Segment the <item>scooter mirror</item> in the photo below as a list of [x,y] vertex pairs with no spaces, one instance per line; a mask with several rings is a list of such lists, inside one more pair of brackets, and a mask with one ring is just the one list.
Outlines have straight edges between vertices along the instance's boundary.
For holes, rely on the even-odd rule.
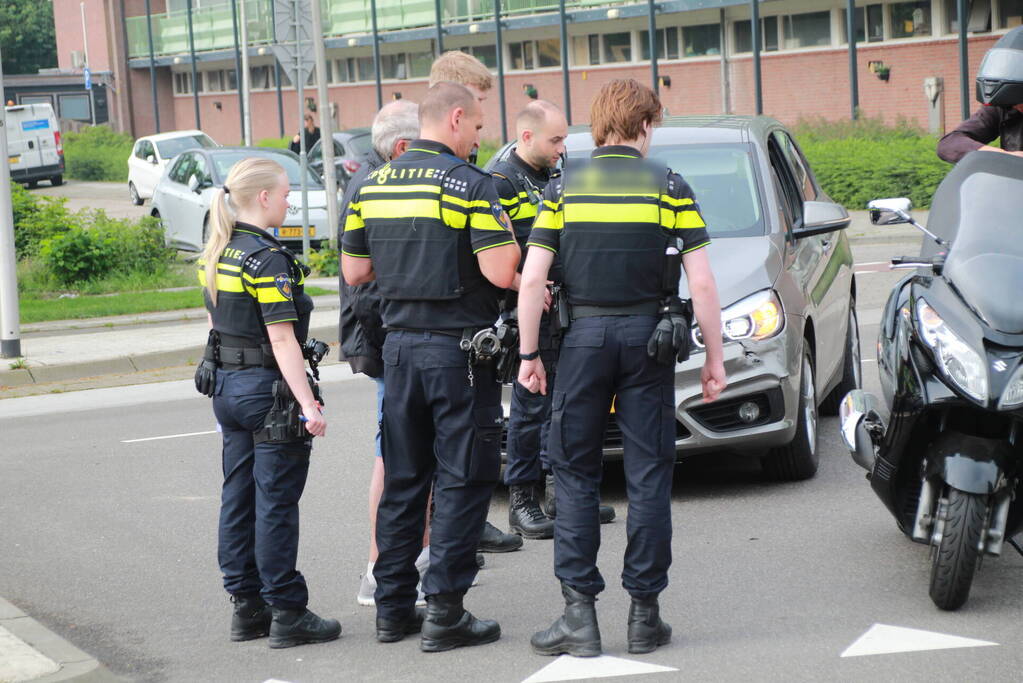
[[874,395],[862,390],[854,390],[846,395],[840,405],[840,432],[842,439],[855,462],[869,472],[872,471],[876,457],[875,450],[875,438],[885,431],[885,421],[881,414],[882,409],[879,401]]
[[909,213],[912,208],[912,201],[907,198],[888,198],[872,200],[868,204],[871,222],[875,225],[889,225],[911,223],[911,217]]

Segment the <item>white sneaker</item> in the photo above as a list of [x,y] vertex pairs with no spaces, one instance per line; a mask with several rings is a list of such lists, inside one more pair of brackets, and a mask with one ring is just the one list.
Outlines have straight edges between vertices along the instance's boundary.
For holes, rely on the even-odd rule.
[[[357,603],[361,606],[375,606],[375,592],[377,585],[375,579],[372,574],[364,574],[361,578],[360,588],[357,597]],[[417,597],[416,606],[422,607],[426,607],[426,600],[421,588],[421,579],[417,586]]]

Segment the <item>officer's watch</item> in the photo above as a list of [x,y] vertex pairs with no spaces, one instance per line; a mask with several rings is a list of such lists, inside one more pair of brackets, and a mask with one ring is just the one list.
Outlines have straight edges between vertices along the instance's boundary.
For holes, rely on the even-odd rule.
[[539,355],[539,350],[529,353],[522,353],[520,352],[519,356],[520,360],[528,361],[536,359]]

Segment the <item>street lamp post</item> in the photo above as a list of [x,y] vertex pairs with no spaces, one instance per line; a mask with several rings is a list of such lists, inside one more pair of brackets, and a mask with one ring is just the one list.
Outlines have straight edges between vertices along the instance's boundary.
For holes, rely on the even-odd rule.
[[[17,284],[12,201],[5,117],[0,115],[0,358],[16,358],[21,356],[18,290]],[[3,86],[2,60],[0,60],[0,94],[4,93]]]

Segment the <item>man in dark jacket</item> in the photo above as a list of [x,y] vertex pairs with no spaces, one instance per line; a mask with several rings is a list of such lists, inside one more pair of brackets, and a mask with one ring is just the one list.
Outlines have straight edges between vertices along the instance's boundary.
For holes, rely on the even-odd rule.
[[[340,314],[340,335],[342,355],[355,373],[362,373],[374,379],[377,384],[377,411],[379,424],[384,393],[382,351],[385,335],[380,314],[381,301],[375,281],[363,285],[347,286],[342,273],[340,280],[341,309]],[[383,107],[374,118],[371,135],[373,148],[347,186],[342,202],[340,215],[344,215],[351,200],[370,172],[404,153],[410,141],[419,136],[418,105],[407,100],[398,100]],[[375,537],[376,512],[383,488],[384,470],[380,447],[380,434],[378,430],[376,437],[376,458],[369,491],[370,551],[367,569],[362,578],[357,600],[360,605],[373,606],[376,587],[372,571],[378,555]],[[421,576],[429,564],[429,525],[427,525],[423,543],[424,548],[416,562]],[[342,241],[339,226],[338,244]]]
[[289,149],[296,154],[300,154],[301,146],[301,140],[300,135],[304,135],[306,152],[308,153],[316,142],[320,140],[321,136],[321,131],[319,127],[315,126],[313,115],[307,111],[304,116],[304,128],[300,133],[295,135],[289,145]]

